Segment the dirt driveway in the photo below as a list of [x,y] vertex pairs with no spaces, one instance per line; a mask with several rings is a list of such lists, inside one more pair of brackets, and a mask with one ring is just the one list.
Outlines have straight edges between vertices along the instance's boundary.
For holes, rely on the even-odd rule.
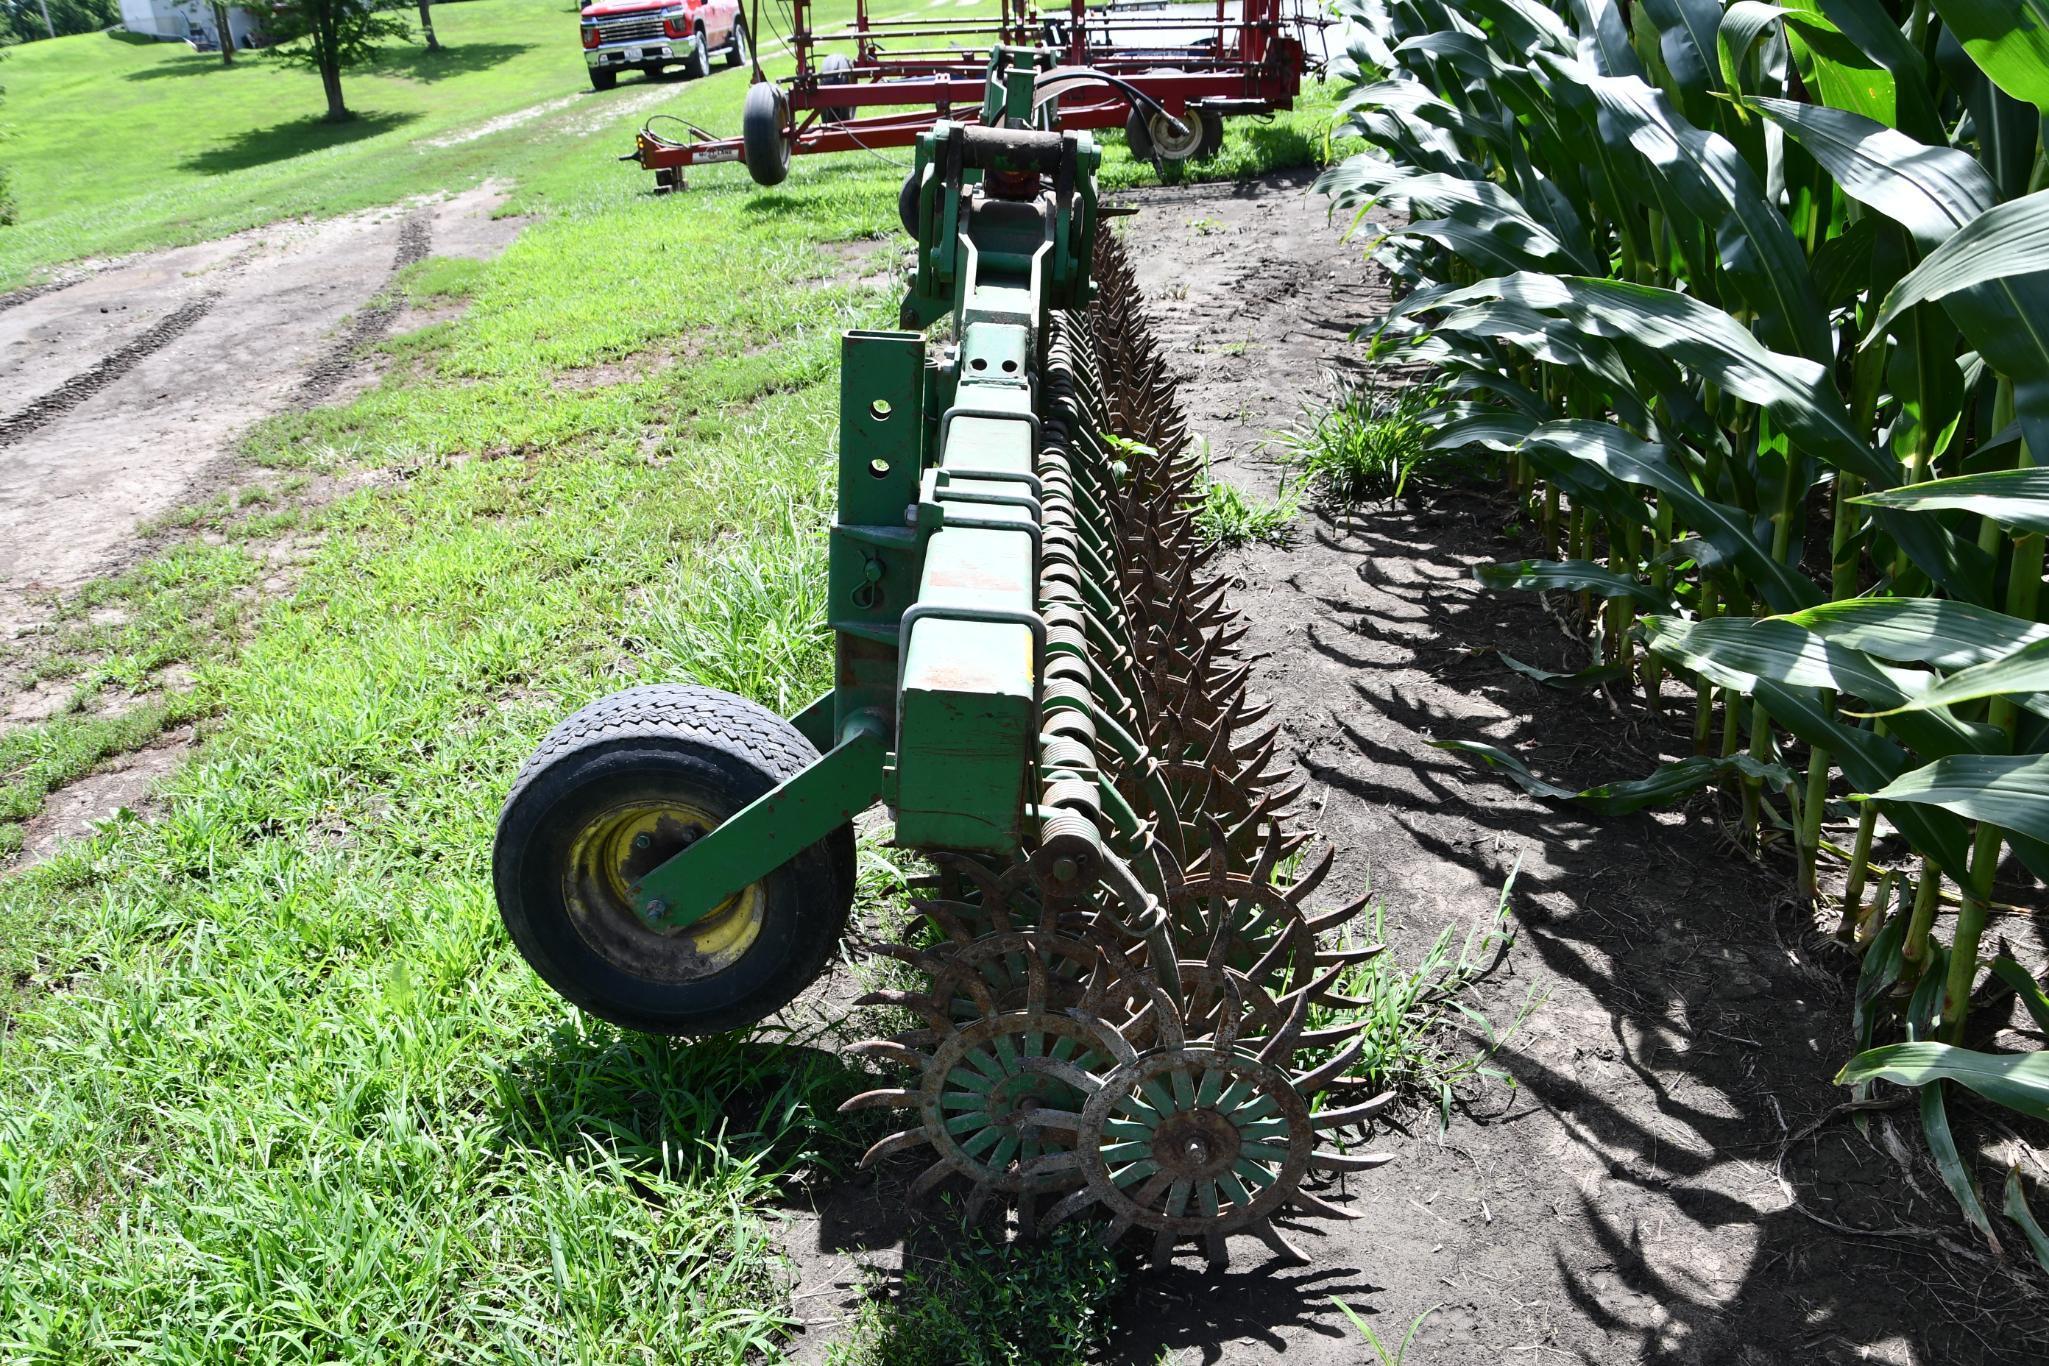
[[351,376],[357,350],[387,330],[397,306],[386,290],[396,270],[428,254],[486,256],[502,249],[520,229],[519,220],[491,218],[504,192],[488,185],[459,195],[312,223],[282,223],[217,241],[82,267],[65,284],[0,300],[0,641],[27,633],[39,621],[38,599],[118,568],[134,556],[143,524],[203,495],[235,466],[235,439],[256,420],[291,407],[332,400]]

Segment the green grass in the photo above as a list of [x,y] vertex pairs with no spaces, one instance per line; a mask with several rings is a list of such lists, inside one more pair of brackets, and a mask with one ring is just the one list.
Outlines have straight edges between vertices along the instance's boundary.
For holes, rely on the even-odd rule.
[[[1464,929],[1449,924],[1412,964],[1392,952],[1382,952],[1349,969],[1340,979],[1342,994],[1364,1005],[1342,1011],[1312,1007],[1313,1023],[1361,1022],[1362,1051],[1347,1073],[1369,1079],[1373,1087],[1435,1105],[1441,1125],[1448,1125],[1454,1108],[1491,1084],[1514,1087],[1513,1077],[1490,1064],[1490,1059],[1544,1001],[1538,995],[1526,995],[1504,1026],[1498,1027],[1470,1001],[1475,991],[1508,956],[1516,937],[1510,905],[1519,864],[1505,880],[1492,917]],[[1377,900],[1369,908],[1370,922],[1346,927],[1345,947],[1384,944],[1386,906]]]
[[1288,541],[1298,509],[1292,500],[1285,496],[1269,499],[1247,494],[1235,485],[1209,477],[1206,472],[1201,484],[1202,502],[1196,513],[1196,524],[1205,542],[1233,549],[1254,543],[1284,545]]
[[[554,207],[620,186],[644,193],[652,177],[611,159],[632,148],[632,130],[651,113],[679,116],[718,131],[737,133],[746,71],[720,69],[702,82],[626,80],[613,92],[590,91],[576,34],[575,6],[564,0],[471,0],[437,7],[434,25],[447,51],[430,55],[416,44],[395,44],[343,80],[355,122],[328,126],[318,79],[261,54],[241,54],[232,68],[180,45],[95,33],[18,46],[6,58],[4,125],[17,222],[0,233],[0,290],[18,286],[67,261],[212,238],[299,215],[321,217],[499,180],[521,186],[511,211]],[[1266,124],[1234,122],[1222,154],[1197,168],[1170,167],[1170,178],[1234,176],[1264,165],[1304,164],[1322,153],[1332,100],[1317,86],[1297,113]],[[788,183],[866,178],[881,166],[873,157],[802,158]],[[1149,165],[1132,163],[1114,133],[1103,180],[1110,187],[1157,179]],[[692,188],[752,189],[741,167],[730,165],[694,170]],[[802,201],[788,187],[754,197],[760,218],[789,213]],[[812,9],[821,30],[850,18],[853,0],[826,0]],[[773,75],[790,67],[773,34],[763,34],[764,67]],[[539,109],[528,120],[473,137],[495,119]],[[877,13],[918,12],[916,0],[883,1]],[[665,211],[677,217],[692,213],[687,199]]]
[[1437,401],[1435,394],[1422,388],[1403,388],[1388,397],[1367,386],[1339,385],[1329,406],[1314,412],[1280,439],[1285,461],[1322,505],[1343,508],[1370,500],[1401,498],[1413,474],[1441,456],[1424,445],[1429,432],[1421,419]]
[[1111,1307],[1125,1280],[1121,1266],[1090,1226],[1069,1224],[1030,1245],[994,1243],[979,1232],[967,1232],[937,1259],[910,1254],[898,1284],[876,1278],[847,1340],[835,1345],[826,1358],[832,1366],[1064,1366],[1098,1359],[1112,1324]]
[[[860,1085],[830,1037],[785,1047],[736,1039],[684,1048],[590,1024],[538,982],[507,943],[490,901],[487,861],[495,810],[516,767],[545,728],[582,702],[633,683],[696,677],[785,708],[822,688],[830,665],[816,597],[832,483],[838,332],[894,319],[895,293],[862,285],[828,243],[894,240],[896,172],[867,158],[806,159],[776,192],[757,192],[734,167],[705,171],[685,197],[650,197],[643,173],[609,160],[634,117],[590,133],[553,116],[443,150],[420,137],[582,88],[565,8],[489,0],[436,12],[449,42],[531,46],[435,82],[409,66],[349,85],[358,109],[415,115],[321,150],[192,166],[204,149],[312,107],[318,82],[252,62],[225,73],[177,51],[92,37],[35,45],[9,56],[9,112],[28,223],[0,257],[10,280],[74,255],[194,238],[293,212],[329,212],[488,174],[514,175],[535,222],[496,262],[424,262],[405,287],[467,304],[456,319],[385,344],[397,362],[384,383],[346,406],[278,417],[248,438],[260,490],[193,509],[166,527],[205,530],[80,596],[20,660],[75,689],[72,712],[15,733],[0,761],[8,813],[167,721],[146,708],[108,731],[95,707],[121,695],[205,719],[205,738],[148,821],[117,821],[44,863],[0,880],[0,1359],[15,1361],[739,1361],[770,1356],[790,1317],[770,1210],[796,1184],[837,1168],[869,1138],[835,1110]],[[1314,114],[1235,139],[1218,175],[1316,143]],[[281,595],[262,596],[261,538],[288,526],[313,544]],[[665,107],[734,124],[738,75],[675,88]],[[863,902],[889,896],[896,880],[872,848],[863,852]],[[94,146],[81,120],[94,113],[125,142]],[[320,505],[302,497],[314,480],[353,490]],[[68,100],[69,132],[39,121]]]

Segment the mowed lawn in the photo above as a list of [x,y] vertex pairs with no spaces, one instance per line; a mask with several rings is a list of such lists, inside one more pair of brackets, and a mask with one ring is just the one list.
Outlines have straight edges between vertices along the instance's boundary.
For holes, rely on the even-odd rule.
[[[434,25],[445,50],[430,55],[418,41],[392,44],[342,80],[354,121],[328,125],[319,77],[262,52],[239,53],[233,67],[184,46],[107,32],[12,47],[1,64],[0,156],[11,176],[18,222],[0,231],[0,289],[16,286],[63,262],[212,237],[303,213],[322,216],[496,180],[524,182],[534,170],[587,156],[594,163],[631,149],[631,129],[656,109],[736,133],[745,74],[726,73],[715,55],[715,78],[693,85],[670,73],[655,88],[631,75],[613,92],[590,91],[579,42],[576,6],[563,0],[465,0],[433,6]],[[821,27],[852,15],[852,0],[829,0],[814,7]],[[773,33],[764,36],[764,64],[772,73],[790,66]],[[631,181],[638,175],[604,168],[612,179]]]
[[[893,241],[898,169],[869,157],[808,159],[774,192],[727,166],[699,173],[685,196],[651,197],[643,172],[611,160],[644,110],[591,125],[608,98],[587,93],[564,6],[482,0],[435,10],[462,71],[432,80],[411,56],[349,81],[352,102],[387,119],[365,137],[268,143],[239,165],[208,152],[317,109],[318,81],[257,62],[219,73],[191,54],[91,37],[19,48],[6,61],[11,159],[28,221],[3,260],[16,275],[67,259],[504,175],[536,220],[496,262],[426,261],[407,280],[415,295],[464,305],[453,319],[392,342],[388,378],[351,405],[276,419],[248,437],[251,495],[208,506],[197,535],[83,597],[50,640],[28,642],[95,707],[186,688],[202,741],[150,817],[111,820],[92,840],[0,881],[0,1361],[739,1361],[771,1353],[793,1316],[774,1235],[776,1207],[859,1152],[867,1135],[833,1111],[861,1082],[831,1040],[724,1039],[682,1047],[590,1023],[540,985],[502,935],[487,887],[491,825],[512,773],[544,729],[584,701],[635,682],[698,679],[789,709],[829,681],[820,587],[831,492],[839,331],[893,322],[895,289],[864,282],[892,257],[850,258]],[[1314,155],[1321,111],[1234,133],[1218,174]],[[735,127],[744,75],[670,87],[661,107],[715,127]],[[569,95],[574,105],[464,143],[429,148],[424,139]],[[256,596],[280,534],[312,546],[280,594]],[[117,148],[34,126],[32,111],[67,102]],[[62,719],[0,751],[0,789],[22,772]],[[886,904],[893,880],[882,850],[864,850],[863,904]]]

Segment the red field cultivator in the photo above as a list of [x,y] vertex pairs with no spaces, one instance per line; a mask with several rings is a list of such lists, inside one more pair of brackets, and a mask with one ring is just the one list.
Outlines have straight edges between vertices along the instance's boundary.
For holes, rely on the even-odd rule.
[[679,189],[692,165],[741,161],[760,185],[780,184],[794,155],[910,147],[941,118],[973,125],[982,106],[991,49],[999,45],[1050,48],[1067,66],[1089,68],[1096,77],[1059,96],[1061,126],[1072,129],[1124,128],[1135,153],[1159,163],[1205,158],[1221,148],[1226,116],[1267,114],[1292,107],[1305,73],[1322,67],[1324,19],[1309,12],[1307,0],[1211,0],[1207,3],[1119,0],[1103,6],[1076,0],[1057,10],[1040,10],[1029,0],[1004,0],[1001,17],[948,17],[946,0],[913,17],[878,18],[859,0],[852,25],[822,34],[812,29],[812,0],[772,0],[769,14],[754,0],[748,32],[781,37],[797,65],[786,85],[763,75],[758,42],[739,137],[722,138],[687,123],[682,140],[652,132],[653,119],[639,132],[631,159],[655,173],[658,188]]

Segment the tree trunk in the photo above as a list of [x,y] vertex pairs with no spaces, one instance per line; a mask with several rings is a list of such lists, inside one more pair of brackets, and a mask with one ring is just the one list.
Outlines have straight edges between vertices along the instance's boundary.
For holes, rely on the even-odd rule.
[[442,49],[436,37],[430,13],[430,0],[418,0],[418,7],[422,29],[424,34],[426,51],[432,53]]
[[57,37],[50,14],[47,0],[40,0],[41,15],[50,39]]
[[325,121],[332,123],[347,122],[353,117],[343,101],[339,64],[333,57],[323,55],[320,64],[320,71],[328,106]]
[[232,66],[234,57],[234,39],[231,31],[229,14],[227,5],[216,0],[212,6],[221,52],[221,58],[223,66]]
[[316,7],[313,35],[317,60],[328,104],[325,120],[331,123],[348,122],[352,117],[343,100],[341,84],[341,43],[338,24],[331,4]]

